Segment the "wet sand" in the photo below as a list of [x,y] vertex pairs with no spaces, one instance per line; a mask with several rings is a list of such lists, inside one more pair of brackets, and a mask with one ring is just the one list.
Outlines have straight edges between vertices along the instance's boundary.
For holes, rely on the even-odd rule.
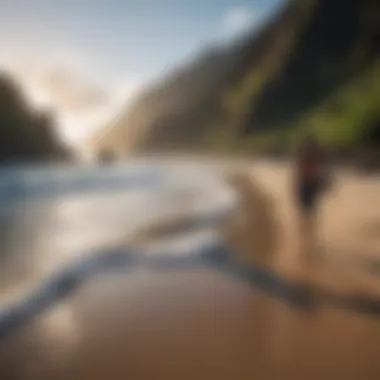
[[[143,270],[105,275],[88,283],[80,290],[39,317],[32,323],[2,343],[0,347],[0,379],[170,379],[341,379],[378,379],[380,375],[378,356],[380,348],[380,317],[330,305],[318,306],[311,309],[300,308],[288,303],[286,299],[269,293],[238,275],[205,265],[205,267],[156,271]],[[324,288],[347,294],[380,295],[380,284],[376,260],[380,260],[380,181],[376,179],[358,179],[346,173],[340,173],[337,186],[325,199],[321,216],[321,255],[318,262],[305,260],[298,254],[295,217],[288,188],[288,168],[282,165],[265,163],[254,163],[241,174],[228,175],[228,180],[242,194],[242,209],[220,227],[227,241],[238,252],[234,260],[243,268],[263,268],[280,277],[296,281],[308,281],[316,289]]]

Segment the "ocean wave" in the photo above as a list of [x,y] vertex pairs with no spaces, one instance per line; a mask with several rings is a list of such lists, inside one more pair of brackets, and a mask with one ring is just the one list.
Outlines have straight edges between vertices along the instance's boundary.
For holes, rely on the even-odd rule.
[[134,189],[138,189],[155,186],[159,182],[161,178],[160,172],[152,168],[142,168],[119,171],[93,169],[81,170],[77,169],[73,170],[51,170],[47,171],[39,170],[24,170],[12,171],[0,174],[0,202],[12,200],[31,198],[43,198],[55,196],[56,197],[67,195],[77,195],[89,193],[112,192],[119,190]]

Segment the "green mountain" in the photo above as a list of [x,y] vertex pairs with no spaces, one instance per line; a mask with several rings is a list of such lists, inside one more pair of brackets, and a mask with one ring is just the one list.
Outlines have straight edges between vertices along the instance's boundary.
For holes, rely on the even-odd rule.
[[7,74],[0,74],[0,131],[1,135],[0,144],[0,164],[18,162],[40,161],[65,159],[69,157],[69,152],[67,148],[63,146],[54,132],[54,125],[53,116],[47,113],[41,113],[31,110],[26,101],[21,90],[15,82]]
[[331,147],[342,147],[351,146],[370,134],[369,129],[378,128],[379,115],[377,111],[380,107],[378,91],[380,39],[380,2],[375,0],[293,0],[284,3],[272,18],[258,30],[253,30],[244,37],[227,46],[211,49],[144,91],[136,100],[132,107],[122,111],[107,133],[96,139],[96,146],[101,149],[118,145],[120,151],[174,149],[172,148],[262,149],[287,148],[306,130],[313,129]]

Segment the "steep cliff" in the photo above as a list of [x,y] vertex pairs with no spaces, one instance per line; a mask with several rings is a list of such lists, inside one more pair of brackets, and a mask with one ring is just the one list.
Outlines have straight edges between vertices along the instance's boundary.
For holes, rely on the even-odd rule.
[[[375,0],[294,0],[285,2],[260,30],[254,30],[231,45],[212,49],[147,89],[135,102],[132,107],[122,111],[106,134],[97,140],[99,145],[111,145],[116,142],[128,151],[221,145],[230,146],[249,145],[247,141],[260,141],[264,134],[267,140],[281,139],[279,132],[312,127],[305,122],[311,120],[310,113],[321,112],[327,107],[326,101],[344,97],[343,89],[356,87],[352,83],[364,76],[367,84],[378,75],[377,65],[380,49],[380,3]],[[361,101],[370,98],[365,94],[374,93],[373,86],[361,87]],[[357,114],[355,128],[360,132],[364,115]],[[346,101],[340,113],[345,115],[350,102]]]

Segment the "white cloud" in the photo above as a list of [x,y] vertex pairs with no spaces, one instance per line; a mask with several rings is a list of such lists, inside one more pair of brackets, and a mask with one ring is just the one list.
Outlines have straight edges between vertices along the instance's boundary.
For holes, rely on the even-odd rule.
[[56,64],[48,64],[29,59],[15,61],[9,66],[9,70],[25,87],[32,100],[43,105],[49,103],[54,108],[63,109],[71,111],[81,110],[95,106],[100,106],[107,102],[108,94],[102,89],[87,81],[73,69],[66,66],[64,62]]
[[110,86],[108,93],[108,98],[106,102],[98,106],[95,106],[89,109],[85,109],[81,112],[66,112],[61,118],[61,125],[64,138],[75,144],[80,144],[90,137],[95,132],[101,128],[111,123],[124,107],[126,107],[128,103],[144,82],[140,77],[136,76],[124,77],[117,86]]
[[252,11],[248,9],[244,8],[231,8],[226,11],[223,16],[222,21],[223,26],[226,31],[230,34],[234,34],[241,33],[245,31],[252,26],[256,19],[256,14]]

